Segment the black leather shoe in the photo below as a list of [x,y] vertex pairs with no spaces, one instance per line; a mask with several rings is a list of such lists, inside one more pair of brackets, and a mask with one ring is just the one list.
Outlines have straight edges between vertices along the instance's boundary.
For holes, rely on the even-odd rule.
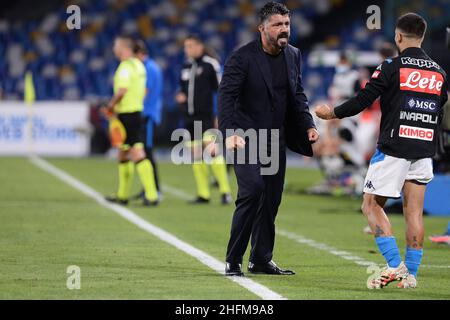
[[105,200],[109,201],[110,202],[115,203],[126,206],[129,202],[128,199],[119,199],[118,197],[114,196],[105,196]]
[[144,197],[143,200],[143,206],[148,207],[154,207],[158,206],[159,202],[158,200],[152,201],[151,201]]
[[249,262],[248,269],[249,272],[255,274],[262,274],[281,275],[295,275],[295,272],[290,270],[284,270],[280,268],[276,265],[274,261],[269,261],[268,263],[260,265],[254,264],[251,262]]
[[242,265],[237,263],[228,263],[227,261],[225,271],[225,276],[244,276],[244,274],[242,271]]

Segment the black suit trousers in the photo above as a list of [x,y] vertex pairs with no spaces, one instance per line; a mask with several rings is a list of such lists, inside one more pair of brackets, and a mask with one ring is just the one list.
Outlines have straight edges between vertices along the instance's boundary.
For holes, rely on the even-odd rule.
[[237,179],[238,187],[238,191],[236,203],[236,208],[233,216],[230,237],[227,249],[227,254],[226,261],[230,263],[242,263],[243,257],[251,236],[251,244],[250,261],[256,264],[263,264],[269,262],[272,258],[275,240],[275,221],[282,196],[286,166],[286,151],[281,149],[279,159],[279,169],[277,173],[273,175],[261,175],[260,168],[261,164],[235,164],[234,168]]

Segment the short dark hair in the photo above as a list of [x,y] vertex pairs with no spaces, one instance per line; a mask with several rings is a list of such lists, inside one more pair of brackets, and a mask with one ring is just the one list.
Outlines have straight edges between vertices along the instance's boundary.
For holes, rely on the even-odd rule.
[[185,38],[185,42],[187,40],[193,40],[197,42],[198,43],[203,44],[203,42],[201,38],[198,34],[190,34]]
[[290,11],[289,10],[284,4],[272,1],[267,3],[260,9],[259,14],[258,13],[260,23],[262,23],[266,21],[269,17],[276,14],[285,15],[290,15]]
[[396,25],[396,28],[408,36],[420,39],[424,36],[427,28],[427,24],[425,20],[419,15],[415,13],[406,13],[398,18]]
[[142,54],[146,55],[148,54],[148,50],[145,43],[142,39],[137,39],[134,43],[133,48],[133,52],[136,54]]

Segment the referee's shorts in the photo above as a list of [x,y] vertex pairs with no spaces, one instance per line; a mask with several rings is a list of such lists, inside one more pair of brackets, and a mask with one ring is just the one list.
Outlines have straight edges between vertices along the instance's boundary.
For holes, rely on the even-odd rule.
[[133,147],[138,147],[143,148],[143,141],[141,133],[142,120],[141,116],[141,112],[134,112],[132,113],[119,113],[118,118],[124,126],[126,134],[126,138],[124,142],[120,147],[120,149],[125,151]]

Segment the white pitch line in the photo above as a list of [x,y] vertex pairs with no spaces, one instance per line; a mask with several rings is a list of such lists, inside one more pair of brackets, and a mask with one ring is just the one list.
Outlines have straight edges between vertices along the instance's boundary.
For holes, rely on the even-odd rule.
[[[107,202],[102,195],[90,187],[86,185],[66,172],[54,166],[48,162],[36,156],[28,158],[34,165],[47,172],[96,201],[100,205],[113,211],[132,223],[163,241],[177,248],[187,254],[195,258],[205,265],[217,272],[224,275],[225,264],[206,253],[179,239],[168,232],[152,224],[139,216],[130,210],[122,206]],[[265,300],[286,300],[286,298],[264,286],[248,278],[242,277],[227,277],[227,278],[243,287],[261,298]]]
[[375,262],[366,260],[362,257],[356,256],[346,251],[339,250],[329,245],[317,242],[314,240],[308,239],[300,235],[290,232],[283,230],[277,229],[277,233],[298,243],[301,244],[307,245],[316,249],[322,250],[346,260],[350,261],[356,264],[363,266],[378,265]]
[[[363,266],[377,265],[377,263],[370,261],[346,251],[340,250],[336,248],[323,243],[318,242],[314,240],[306,238],[301,235],[291,232],[277,228],[277,234],[281,235],[294,241],[300,244],[307,245],[313,248],[324,251],[356,264]],[[164,184],[163,185],[163,190],[176,197],[184,200],[188,200],[193,198],[193,196],[186,192],[177,188]],[[435,268],[450,269],[450,266],[442,265],[421,265],[421,267],[428,268]],[[378,265],[384,265],[383,263]]]
[[[317,242],[314,240],[308,239],[302,236],[283,230],[277,229],[277,234],[281,235],[297,242],[301,244],[304,244],[317,249],[322,250],[345,259],[353,262],[359,265],[365,266],[369,266],[375,264],[375,262],[368,261],[360,257],[351,254],[345,251],[342,251],[335,248],[322,243]],[[188,193],[184,191],[174,187],[163,184],[163,190],[174,196],[184,200],[192,199],[192,196]]]

